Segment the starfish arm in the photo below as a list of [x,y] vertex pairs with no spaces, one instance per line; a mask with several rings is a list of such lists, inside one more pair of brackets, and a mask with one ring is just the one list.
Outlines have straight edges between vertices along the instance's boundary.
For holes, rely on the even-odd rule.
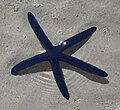
[[50,62],[52,67],[52,68],[55,79],[58,86],[63,96],[67,99],[69,99],[69,93],[66,85],[64,79],[61,68],[60,67],[59,62],[57,61],[52,61]]
[[96,31],[96,27],[92,27],[88,29],[76,35],[75,35],[72,37],[66,40],[61,43],[60,42],[59,48],[60,46],[61,51],[63,51],[68,48],[76,44],[77,43],[78,43],[83,40],[87,38],[88,37],[89,37]]
[[34,32],[41,43],[43,47],[47,50],[52,47],[54,46],[52,44],[47,37],[42,29],[39,25],[36,19],[32,13],[30,12],[28,12],[28,19],[31,26]]
[[45,53],[41,54],[40,54],[25,60],[19,63],[12,68],[11,72],[13,75],[17,75],[17,71],[18,73],[19,71],[29,67],[33,65],[47,60],[47,57]]
[[100,69],[92,65],[78,59],[74,57],[67,55],[63,54],[61,57],[61,60],[66,62],[72,65],[85,71],[102,77],[106,77],[109,75],[107,73]]

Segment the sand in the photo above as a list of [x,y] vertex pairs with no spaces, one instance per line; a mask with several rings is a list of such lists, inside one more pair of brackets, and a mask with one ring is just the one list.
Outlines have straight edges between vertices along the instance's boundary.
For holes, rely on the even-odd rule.
[[[120,110],[120,1],[118,0],[1,0],[0,3],[0,110]],[[27,73],[32,73],[16,76],[11,75],[11,69],[14,65],[23,60],[32,56],[43,52],[44,50],[38,40],[31,28],[28,22],[27,15],[28,11],[32,12],[36,17],[41,26],[51,41],[56,45],[60,42],[90,27],[95,26],[97,27],[97,30],[85,44],[77,51],[72,55],[94,65],[102,69],[108,73],[108,78],[103,78],[97,77],[87,73],[80,71],[76,69],[63,69],[65,79],[70,95],[70,99],[66,100],[61,94],[57,86],[53,76],[52,71],[47,71],[51,68],[46,62],[40,66],[40,65],[27,69]]]

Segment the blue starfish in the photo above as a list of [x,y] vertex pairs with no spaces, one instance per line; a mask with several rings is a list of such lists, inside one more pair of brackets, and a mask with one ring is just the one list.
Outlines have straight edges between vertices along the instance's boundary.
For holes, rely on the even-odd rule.
[[39,40],[46,51],[46,52],[43,53],[32,57],[23,61],[19,63],[13,67],[11,72],[13,75],[17,75],[17,72],[31,66],[44,61],[49,61],[51,65],[54,76],[57,84],[63,96],[67,99],[69,99],[69,93],[66,85],[64,79],[61,68],[60,67],[59,61],[67,62],[68,63],[76,67],[93,74],[103,77],[107,77],[107,73],[100,69],[98,69],[98,68],[76,58],[71,56],[64,53],[62,52],[65,50],[76,44],[90,36],[96,31],[96,27],[92,27],[70,38],[62,42],[58,45],[57,46],[53,46],[53,45],[49,40],[42,29],[41,28],[38,23],[34,16],[31,12],[28,12],[28,19],[31,26],[34,32]]

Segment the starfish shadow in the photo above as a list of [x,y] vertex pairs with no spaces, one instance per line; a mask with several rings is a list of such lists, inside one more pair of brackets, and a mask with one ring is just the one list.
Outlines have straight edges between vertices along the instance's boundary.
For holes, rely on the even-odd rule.
[[[70,70],[75,71],[75,72],[80,74],[92,81],[103,84],[108,84],[109,82],[107,78],[98,76],[96,75],[94,75],[88,72],[81,70],[83,69],[77,68],[69,64],[64,62],[60,62],[60,64],[61,68]],[[52,71],[52,69],[50,63],[48,61],[44,61],[46,62],[39,63],[30,67],[25,69],[18,72],[17,75],[23,75],[36,73],[40,72],[47,72]],[[74,54],[77,50],[78,50],[89,40],[91,36],[90,36],[84,40],[80,42],[65,50],[64,53],[70,55]],[[44,73],[40,73],[42,74]]]
[[[104,84],[108,82],[106,81],[101,80],[99,77],[107,77],[107,73],[100,69],[94,66],[83,61],[72,56],[71,55],[76,51],[83,45],[85,44],[85,43],[96,30],[96,27],[92,27],[62,42],[58,45],[57,46],[53,46],[53,45],[47,37],[42,29],[39,25],[33,14],[29,12],[28,15],[28,19],[31,26],[38,39],[43,47],[46,51],[46,52],[37,55],[27,59],[17,64],[12,68],[11,73],[14,75],[22,75],[26,74],[52,70],[55,79],[58,87],[62,94],[66,99],[69,99],[70,96],[65,82],[63,73],[61,67],[75,71],[83,75],[91,80],[98,82],[102,81],[102,84],[104,81]],[[87,75],[86,72],[89,73],[93,74],[93,75],[92,78],[90,74]],[[96,75],[98,76],[97,79],[93,78],[93,76],[97,76]],[[60,63],[61,61],[66,63]],[[69,64],[72,65],[73,66],[68,66]],[[76,67],[79,68],[81,69],[76,69]],[[50,68],[47,68],[51,66],[51,70]],[[41,62],[43,62],[42,64],[41,66]],[[75,68],[72,67],[75,66]],[[66,64],[67,62],[68,64]]]

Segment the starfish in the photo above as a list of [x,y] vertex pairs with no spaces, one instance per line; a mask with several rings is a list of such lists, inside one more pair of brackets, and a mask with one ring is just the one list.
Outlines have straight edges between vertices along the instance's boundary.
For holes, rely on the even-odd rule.
[[70,96],[65,82],[62,70],[60,66],[59,61],[62,61],[70,64],[85,71],[101,77],[107,77],[107,73],[100,69],[94,66],[83,61],[72,56],[68,55],[62,52],[65,50],[76,44],[90,36],[96,31],[96,27],[92,27],[78,34],[73,36],[74,37],[69,38],[66,40],[60,43],[56,46],[53,45],[47,37],[34,16],[31,12],[28,12],[28,20],[32,28],[38,39],[42,45],[46,52],[37,55],[27,59],[17,64],[12,68],[11,72],[13,75],[17,75],[17,71],[18,73],[19,71],[34,65],[38,63],[40,63],[44,61],[48,61],[50,62],[54,77],[56,81],[57,85],[63,96],[67,99],[69,99]]

